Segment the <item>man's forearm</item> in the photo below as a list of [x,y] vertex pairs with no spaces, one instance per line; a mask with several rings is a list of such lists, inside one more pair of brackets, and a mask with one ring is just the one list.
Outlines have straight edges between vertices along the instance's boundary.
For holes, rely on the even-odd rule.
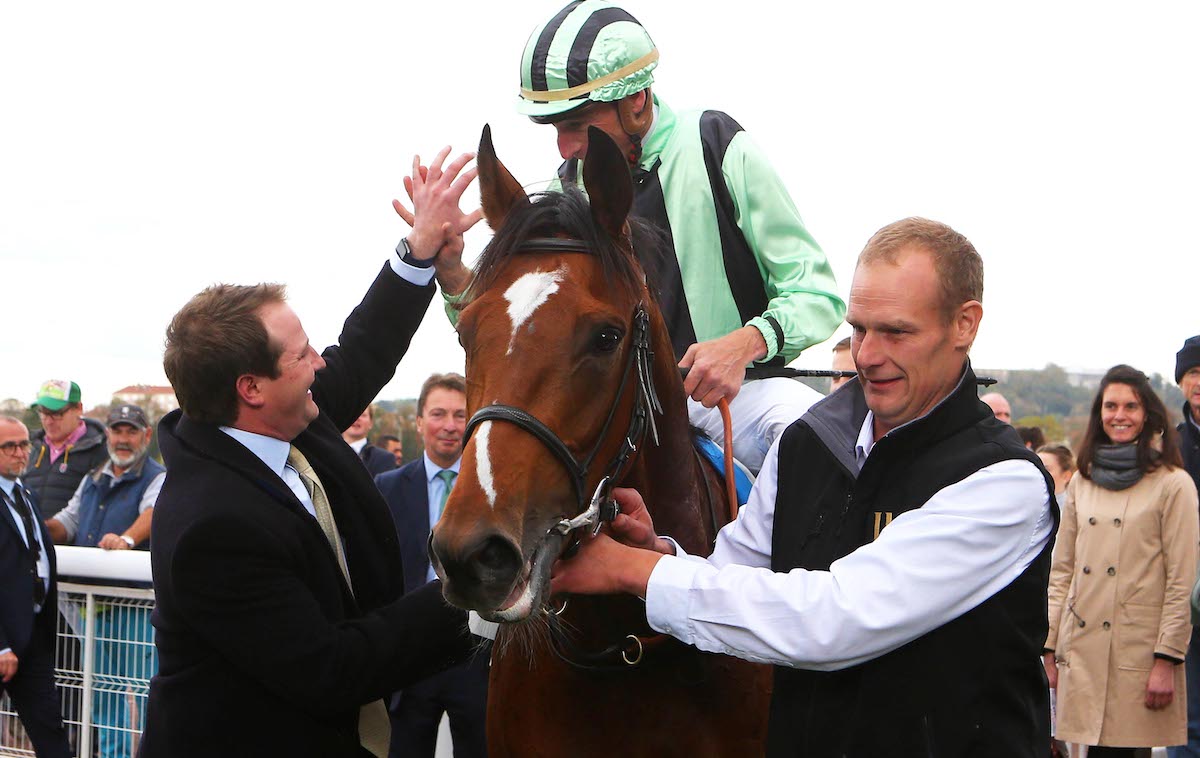
[[623,567],[619,580],[621,590],[625,593],[645,598],[649,579],[657,563],[664,557],[664,553],[636,548],[627,548],[628,552],[627,559],[623,563]]
[[455,265],[442,266],[435,262],[435,276],[439,286],[444,293],[451,295],[459,295],[463,293],[469,284],[472,277],[472,271],[460,262]]
[[69,539],[66,528],[58,519],[52,517],[44,521],[48,533],[55,544],[65,544]]

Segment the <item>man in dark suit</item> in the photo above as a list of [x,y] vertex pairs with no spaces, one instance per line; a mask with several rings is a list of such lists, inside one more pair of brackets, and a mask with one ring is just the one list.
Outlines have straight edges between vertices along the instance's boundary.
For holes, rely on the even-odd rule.
[[[417,403],[417,429],[425,445],[424,456],[394,471],[375,478],[395,521],[404,567],[406,592],[413,592],[436,578],[430,566],[427,544],[431,529],[440,516],[459,469],[466,418],[465,380],[460,374],[434,374],[424,382]],[[408,686],[393,696],[390,709],[392,731],[390,758],[433,758],[442,713],[449,715],[455,758],[474,758],[486,755],[485,727],[488,674],[488,656],[482,652],[465,663]]]
[[456,205],[473,172],[454,182],[471,155],[463,155],[443,169],[444,150],[435,166],[414,181],[414,196],[438,220],[416,225],[345,322],[338,344],[316,353],[279,285],[215,285],[195,296],[173,319],[167,331],[164,367],[182,407],[161,421],[160,444],[168,470],[152,526],[151,552],[157,602],[153,618],[161,667],[151,683],[142,758],[205,756],[385,756],[389,729],[382,697],[465,658],[472,648],[463,613],[444,604],[437,583],[403,597],[403,572],[391,517],[368,472],[340,436],[393,374],[432,297],[432,261],[444,243],[442,227],[462,215]]
[[367,436],[373,425],[373,407],[369,404],[359,416],[342,434],[344,440],[358,455],[370,474],[374,476],[393,470],[397,467],[394,456],[388,451],[369,443]]
[[9,416],[0,416],[0,694],[8,693],[39,758],[67,758],[73,755],[61,718],[61,700],[54,681],[55,624],[56,615],[55,556],[53,545],[31,493],[25,489],[18,477],[28,464],[30,445],[29,431],[22,422]]

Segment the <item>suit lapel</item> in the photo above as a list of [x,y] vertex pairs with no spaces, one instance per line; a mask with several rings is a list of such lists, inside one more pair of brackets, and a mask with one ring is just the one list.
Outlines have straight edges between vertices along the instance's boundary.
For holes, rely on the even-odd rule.
[[14,520],[9,504],[9,498],[7,494],[0,493],[0,502],[4,503],[0,511],[0,516],[5,523],[9,525],[15,536],[20,540],[21,531]]

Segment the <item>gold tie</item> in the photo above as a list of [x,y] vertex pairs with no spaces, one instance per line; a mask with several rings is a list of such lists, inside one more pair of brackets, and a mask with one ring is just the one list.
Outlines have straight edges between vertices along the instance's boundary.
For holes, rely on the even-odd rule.
[[[327,496],[318,476],[301,451],[292,445],[286,462],[296,471],[312,502],[317,521],[336,556],[338,564],[352,594],[353,589],[339,532]],[[390,724],[386,707],[383,700],[377,700],[360,707],[359,730],[360,744],[377,758],[386,758],[390,741]]]

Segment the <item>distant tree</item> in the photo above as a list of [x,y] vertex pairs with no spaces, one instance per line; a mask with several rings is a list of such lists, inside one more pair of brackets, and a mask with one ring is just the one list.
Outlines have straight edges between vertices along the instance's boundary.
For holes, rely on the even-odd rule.
[[416,459],[423,453],[423,445],[416,428],[416,398],[376,401],[375,406],[374,422],[372,431],[373,439],[385,433],[398,437],[401,441],[406,462]]

